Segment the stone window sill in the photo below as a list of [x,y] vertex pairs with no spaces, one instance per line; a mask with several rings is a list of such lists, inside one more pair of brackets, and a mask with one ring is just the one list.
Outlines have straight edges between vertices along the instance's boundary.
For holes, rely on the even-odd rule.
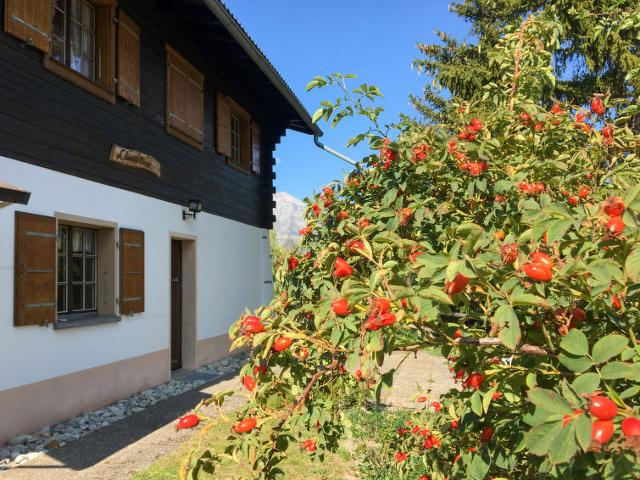
[[60,330],[83,327],[106,324],[113,323],[117,323],[121,321],[121,317],[117,315],[100,315],[94,312],[94,313],[87,314],[71,315],[63,317],[59,317],[53,325],[54,330]]

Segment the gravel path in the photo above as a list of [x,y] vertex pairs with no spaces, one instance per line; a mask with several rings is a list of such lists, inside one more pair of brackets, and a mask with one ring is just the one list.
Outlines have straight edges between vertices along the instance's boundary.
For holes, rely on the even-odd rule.
[[[144,408],[98,429],[84,433],[80,441],[71,441],[58,448],[49,448],[47,452],[34,452],[22,458],[19,465],[12,463],[12,468],[0,473],[0,480],[125,480],[137,471],[144,469],[161,457],[174,451],[194,433],[187,430],[175,432],[176,418],[186,412],[203,398],[220,391],[232,389],[240,392],[225,401],[224,410],[231,411],[237,409],[246,399],[240,388],[240,383],[236,374],[242,358],[228,361],[225,368],[216,363],[200,369],[193,374],[181,379],[182,383],[190,383],[197,388],[154,402],[154,408]],[[420,352],[417,356],[412,355],[405,360],[391,390],[383,399],[384,403],[393,407],[415,408],[419,405],[410,397],[430,391],[429,398],[433,399],[454,385],[445,363],[440,359]],[[395,353],[385,366],[385,370],[395,367],[406,354]],[[214,412],[210,409],[206,413],[214,416]],[[120,402],[129,402],[135,396]]]
[[[0,451],[10,449],[14,454],[14,461],[9,464],[6,456],[0,467],[8,470],[0,471],[0,480],[25,480],[29,479],[48,480],[125,480],[133,473],[153,463],[157,458],[173,451],[191,436],[192,432],[185,430],[175,432],[176,419],[196,405],[200,400],[220,391],[231,389],[239,390],[240,385],[236,375],[245,358],[241,355],[205,366],[188,375],[107,406],[95,412],[90,412],[50,428],[49,448],[43,451],[40,445],[36,451],[34,442],[26,439],[38,439],[42,436],[37,432],[31,435],[21,435],[12,440],[18,445],[0,446]],[[225,400],[224,410],[236,410],[247,398],[241,393]],[[103,420],[99,412],[111,412]],[[212,408],[204,413],[215,416]],[[22,453],[15,458],[16,446]]]
[[390,391],[382,394],[381,401],[392,408],[422,408],[425,404],[418,404],[415,399],[419,395],[426,395],[430,401],[437,400],[440,395],[445,393],[455,386],[451,373],[444,358],[431,355],[423,352],[411,353],[396,352],[385,363],[382,369],[385,372],[397,367],[402,360],[399,373],[394,376],[394,382]]

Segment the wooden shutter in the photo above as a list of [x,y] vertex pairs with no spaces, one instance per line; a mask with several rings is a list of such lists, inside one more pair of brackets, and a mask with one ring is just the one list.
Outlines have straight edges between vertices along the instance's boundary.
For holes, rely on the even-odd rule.
[[221,154],[227,158],[231,156],[231,106],[226,96],[218,91],[217,96],[216,110],[217,114],[217,121],[216,150]]
[[16,212],[15,221],[15,276],[14,291],[15,295],[14,312],[14,325],[18,326],[47,324],[55,322],[56,316],[56,218],[20,212]]
[[96,83],[104,90],[113,94],[115,91],[114,85],[115,73],[115,38],[116,33],[115,28],[115,4],[104,1],[106,3],[96,3],[96,47],[97,62]]
[[121,9],[119,13],[118,32],[117,61],[118,80],[117,85],[117,91],[118,95],[136,106],[140,106],[140,27],[134,22]]
[[261,166],[261,140],[260,129],[256,122],[252,122],[251,129],[251,151],[252,169],[253,173],[260,174]]
[[49,52],[52,18],[52,5],[51,0],[5,0],[5,31],[31,44],[36,48],[44,52]]
[[168,133],[198,148],[203,150],[204,140],[204,75],[174,50],[167,44],[167,73],[166,126]]
[[136,230],[124,229],[120,229],[120,290],[119,294],[121,314],[131,314],[144,312],[145,269],[144,252],[144,232]]

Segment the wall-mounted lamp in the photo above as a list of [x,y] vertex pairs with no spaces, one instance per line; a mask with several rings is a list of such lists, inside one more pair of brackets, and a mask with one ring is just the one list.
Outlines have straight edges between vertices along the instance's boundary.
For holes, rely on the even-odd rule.
[[203,205],[201,200],[197,200],[191,199],[187,203],[188,212],[183,210],[183,220],[187,220],[188,218],[192,218],[195,220],[198,212],[199,213],[202,211]]
[[1,182],[0,183],[0,208],[6,207],[11,204],[22,204],[27,205],[29,201],[31,193],[17,187]]

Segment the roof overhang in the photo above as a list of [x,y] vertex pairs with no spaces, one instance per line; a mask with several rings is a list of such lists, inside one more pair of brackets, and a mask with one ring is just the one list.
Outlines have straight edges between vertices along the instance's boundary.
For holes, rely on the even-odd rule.
[[31,193],[20,188],[6,183],[0,182],[0,208],[6,207],[11,204],[22,204],[27,205],[29,201]]
[[221,0],[155,0],[159,13],[164,14],[167,27],[191,43],[193,54],[197,55],[210,66],[217,77],[215,81],[241,104],[245,108],[250,109],[267,124],[271,132],[283,134],[285,129],[292,129],[306,134],[321,135],[321,130],[313,123],[309,114],[300,101],[278,72]]
[[277,90],[278,90],[300,117],[298,120],[292,120],[294,129],[307,133],[321,136],[322,132],[318,126],[314,123],[306,109],[279,73],[239,23],[227,7],[219,0],[202,0],[206,5],[242,48],[250,58],[266,76]]

